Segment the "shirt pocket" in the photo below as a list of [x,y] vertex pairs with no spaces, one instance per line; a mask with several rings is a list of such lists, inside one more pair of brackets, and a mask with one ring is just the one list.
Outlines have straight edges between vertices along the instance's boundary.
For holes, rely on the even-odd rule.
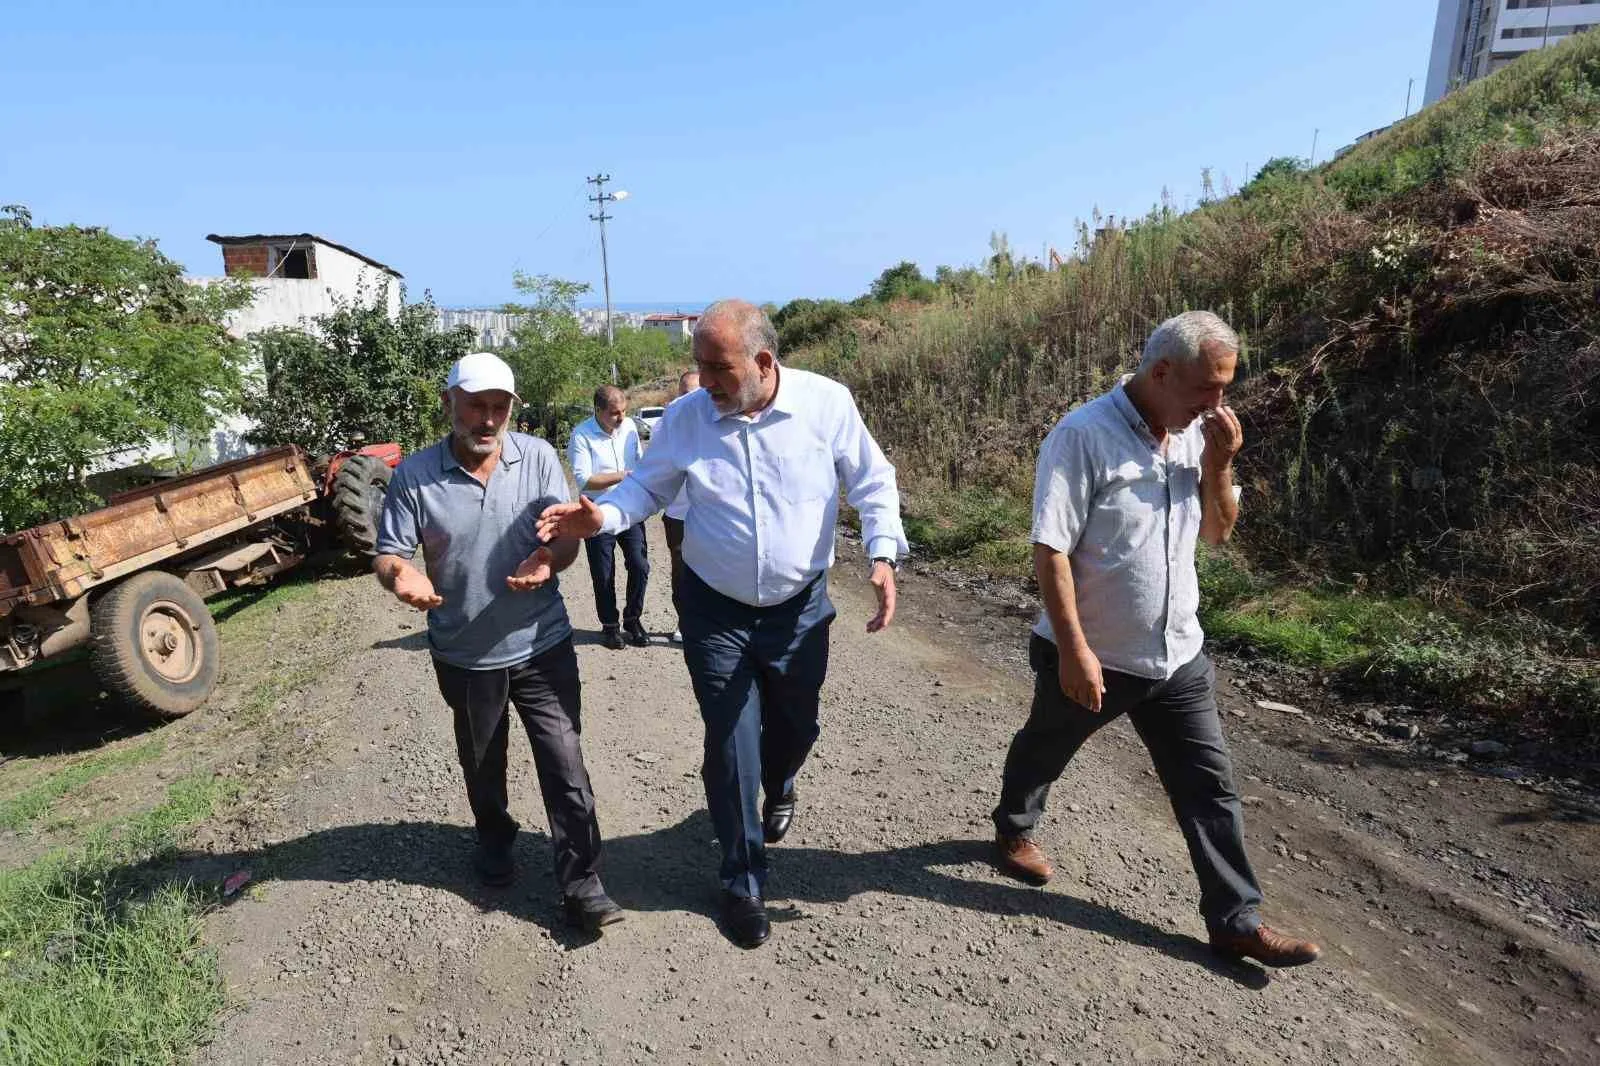
[[1124,561],[1142,554],[1152,538],[1164,537],[1168,505],[1168,485],[1154,469],[1120,470],[1092,503],[1090,516],[1080,545],[1106,561]]
[[797,445],[792,450],[774,455],[774,465],[778,481],[777,494],[790,503],[809,503],[830,498],[838,493],[838,478],[831,453],[816,444]]

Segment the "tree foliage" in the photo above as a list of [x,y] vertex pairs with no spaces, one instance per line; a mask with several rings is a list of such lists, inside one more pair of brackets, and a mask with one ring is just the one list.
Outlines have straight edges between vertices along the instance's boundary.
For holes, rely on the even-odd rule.
[[439,395],[451,364],[472,349],[473,337],[468,326],[444,333],[436,329],[437,310],[430,301],[404,305],[392,320],[383,304],[351,303],[316,318],[311,331],[283,328],[265,330],[251,337],[263,374],[249,387],[244,412],[257,423],[246,438],[258,446],[294,443],[315,457],[350,447],[360,437],[371,443],[395,440],[412,451],[444,431]]
[[249,303],[248,286],[227,281],[200,286],[184,282],[180,265],[162,255],[153,241],[122,239],[99,227],[35,226],[25,207],[0,207],[0,529],[17,530],[54,516],[77,513],[100,502],[83,484],[88,472],[115,465],[118,456],[165,441],[203,439],[222,413],[237,409],[246,349],[225,330],[226,314]]
[[869,293],[871,298],[881,304],[901,300],[917,302],[931,302],[937,295],[938,290],[936,284],[923,276],[917,264],[911,261],[904,261],[884,270],[872,284]]
[[608,346],[604,337],[585,334],[577,317],[577,301],[591,286],[547,275],[531,275],[517,271],[512,281],[527,302],[507,304],[503,310],[521,317],[521,323],[513,332],[514,345],[500,353],[512,367],[532,424],[557,437],[572,419],[561,416],[568,407],[589,408],[594,388],[612,382],[612,366],[616,367],[616,383],[624,388],[668,376],[689,358],[662,332],[621,327],[613,329],[614,345]]
[[814,300],[802,298],[790,301],[777,311],[772,320],[779,337],[779,350],[784,353],[793,352],[801,348],[827,340],[840,330],[848,326],[854,317],[850,305],[838,300]]

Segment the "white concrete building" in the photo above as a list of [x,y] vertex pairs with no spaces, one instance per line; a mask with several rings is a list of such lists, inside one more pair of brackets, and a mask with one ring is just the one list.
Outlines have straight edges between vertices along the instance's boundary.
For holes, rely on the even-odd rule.
[[[361,253],[315,234],[293,234],[233,236],[210,234],[207,239],[221,246],[225,276],[248,279],[256,294],[251,304],[229,316],[228,331],[240,338],[271,327],[308,328],[317,316],[327,314],[342,305],[385,306],[391,319],[399,315],[402,299],[400,272]],[[253,423],[237,414],[217,425],[206,444],[204,461],[214,462],[241,457],[255,450],[242,439]],[[139,457],[146,460],[176,453],[173,447]],[[209,284],[217,279],[202,277],[187,279],[196,284]],[[260,374],[261,367],[251,366],[250,372]]]
[[686,344],[691,343],[695,326],[700,316],[696,314],[666,313],[655,313],[644,316],[641,328],[665,333],[674,344]]
[[392,317],[399,314],[403,276],[397,270],[352,249],[312,234],[229,236],[210,234],[207,239],[221,246],[226,276],[250,278],[257,298],[230,321],[230,330],[240,337],[273,326],[304,327],[313,317],[332,312],[341,303],[371,306],[382,301]]
[[1497,71],[1521,55],[1561,41],[1600,23],[1600,0],[1439,0],[1423,104],[1436,102],[1454,88]]

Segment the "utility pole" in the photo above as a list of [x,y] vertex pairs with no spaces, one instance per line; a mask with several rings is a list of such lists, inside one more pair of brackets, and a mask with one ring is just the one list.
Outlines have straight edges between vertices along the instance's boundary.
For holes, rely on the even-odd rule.
[[1314,130],[1313,144],[1311,150],[1310,165],[1314,167],[1315,163],[1318,138],[1321,130],[1318,128]]
[[1410,105],[1414,83],[1414,77],[1408,79],[1408,86],[1406,98],[1406,104],[1404,117],[1409,117]]
[[[614,346],[614,339],[611,302],[609,287],[609,274],[605,224],[612,217],[605,212],[607,204],[625,198],[626,192],[615,194],[607,193],[603,187],[611,180],[608,174],[598,173],[592,177],[586,178],[586,183],[596,185],[597,194],[587,198],[597,204],[597,213],[589,215],[591,219],[599,224],[600,241],[601,245],[606,319],[606,338],[608,347]],[[617,367],[613,360],[612,371],[613,383],[617,377]]]
[[1548,0],[1546,1],[1546,13],[1544,22],[1543,33],[1541,44],[1541,49],[1548,47],[1550,19],[1552,3]]

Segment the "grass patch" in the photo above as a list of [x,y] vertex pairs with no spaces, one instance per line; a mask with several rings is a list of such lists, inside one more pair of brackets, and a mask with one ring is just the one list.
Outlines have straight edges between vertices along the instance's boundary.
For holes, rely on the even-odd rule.
[[232,783],[200,773],[174,783],[159,806],[92,834],[81,847],[51,854],[22,869],[0,873],[0,1061],[18,1066],[52,1066],[56,1064],[169,1062],[184,1059],[206,1036],[224,1001],[215,958],[200,945],[200,923],[211,895],[188,884],[141,884],[129,869],[161,859],[175,847],[186,828],[206,818],[236,791]]
[[1265,583],[1254,575],[1234,555],[1202,549],[1196,565],[1200,576],[1202,626],[1212,639],[1261,651],[1291,663],[1325,669],[1347,667],[1385,644],[1410,640],[1422,630],[1427,611],[1421,605],[1407,601]]
[[239,706],[238,719],[246,725],[259,724],[283,699],[307,686],[326,670],[328,664],[320,661],[283,668],[254,685],[246,694]]
[[1022,577],[1032,573],[1031,510],[1029,502],[1000,492],[965,491],[920,493],[908,498],[904,521],[906,533],[917,553],[962,563],[987,572]]
[[1198,561],[1201,589],[1201,624],[1212,641],[1320,670],[1347,684],[1395,698],[1475,712],[1495,721],[1539,728],[1584,751],[1600,749],[1600,671],[1585,637],[1524,615],[1493,617],[1462,609],[1447,612],[1413,600],[1374,596],[1334,587],[1304,588],[1255,576],[1233,553],[1202,550]]
[[303,568],[291,576],[277,580],[263,589],[250,587],[231,589],[208,600],[208,609],[219,626],[232,621],[236,625],[229,628],[250,628],[254,621],[276,611],[289,604],[313,597],[317,592],[316,577]]
[[134,766],[150,761],[161,753],[163,746],[160,740],[152,740],[139,745],[96,754],[74,762],[53,773],[43,781],[0,803],[0,829],[20,830],[33,824],[44,815],[58,799],[113,770]]

